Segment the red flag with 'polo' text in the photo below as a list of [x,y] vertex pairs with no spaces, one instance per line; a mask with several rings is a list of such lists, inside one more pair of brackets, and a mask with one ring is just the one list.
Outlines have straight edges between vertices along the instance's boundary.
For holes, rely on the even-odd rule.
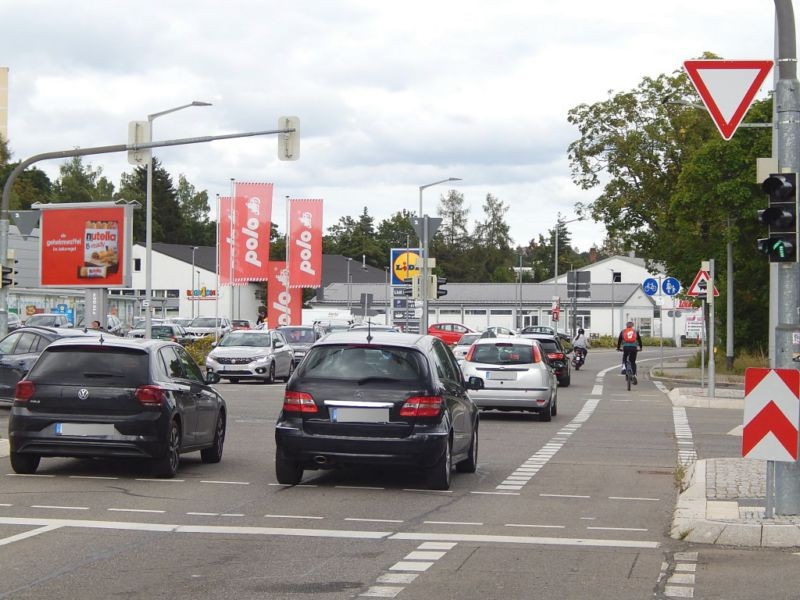
[[322,251],[322,223],[323,203],[321,199],[294,199],[289,201],[289,288],[316,287],[321,287]]
[[286,325],[300,325],[302,321],[302,289],[289,289],[289,271],[284,262],[276,261],[269,261],[267,270],[269,277],[267,287],[267,321],[270,328]]
[[270,237],[273,184],[265,183],[236,182],[232,214],[233,246],[233,284],[242,284],[252,281],[266,281],[268,277],[267,270]]

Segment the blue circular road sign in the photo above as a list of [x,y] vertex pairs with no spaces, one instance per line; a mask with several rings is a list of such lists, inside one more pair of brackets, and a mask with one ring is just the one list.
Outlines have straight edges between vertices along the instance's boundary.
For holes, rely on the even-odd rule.
[[647,278],[642,284],[642,288],[645,294],[649,296],[653,296],[658,292],[659,286],[658,281],[653,278]]
[[669,296],[673,296],[680,292],[681,288],[681,284],[676,278],[672,277],[666,277],[662,282],[662,290],[665,294]]

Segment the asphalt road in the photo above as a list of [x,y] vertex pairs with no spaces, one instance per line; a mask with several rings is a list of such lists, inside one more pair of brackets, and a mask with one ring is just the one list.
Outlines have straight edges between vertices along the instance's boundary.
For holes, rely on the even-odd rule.
[[[618,353],[594,350],[570,387],[559,389],[559,414],[548,424],[524,414],[483,413],[480,426],[479,467],[476,474],[455,473],[449,492],[426,491],[419,472],[370,469],[306,472],[301,486],[289,487],[275,483],[273,427],[282,401],[283,384],[219,384],[229,406],[228,434],[222,463],[204,466],[197,455],[186,455],[175,480],[153,480],[144,464],[46,458],[35,476],[14,476],[6,459],[0,459],[0,598],[139,598],[202,599],[394,597],[408,599],[450,598],[637,599],[677,597],[714,598],[792,598],[799,558],[788,551],[752,551],[692,545],[667,537],[677,492],[674,475],[678,459],[676,424],[682,414],[687,418],[699,456],[736,455],[738,439],[728,433],[742,417],[697,409],[675,412],[666,396],[642,376],[636,389],[628,393],[618,371]],[[5,435],[8,410],[0,407],[0,429]],[[639,359],[658,361],[659,351],[645,351]],[[759,573],[746,585],[743,573],[757,567]]]

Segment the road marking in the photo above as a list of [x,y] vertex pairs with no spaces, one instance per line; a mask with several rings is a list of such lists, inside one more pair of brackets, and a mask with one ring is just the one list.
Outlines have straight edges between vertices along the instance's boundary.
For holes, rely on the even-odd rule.
[[12,504],[0,503],[0,507],[10,507],[14,506]]
[[405,589],[404,587],[386,586],[372,586],[366,591],[358,596],[367,597],[393,598]]
[[520,524],[511,523],[503,525],[508,527],[531,528],[546,528],[559,529],[563,529],[566,527],[562,525],[546,525],[524,524]]
[[500,535],[486,535],[422,532],[405,533],[381,531],[289,528],[233,526],[185,525],[162,523],[156,523],[90,520],[86,519],[68,519],[0,517],[0,525],[43,526],[94,529],[157,532],[178,534],[182,533],[197,534],[282,536],[350,539],[395,540],[429,542],[468,542],[510,544],[632,548],[653,549],[661,547],[659,542],[609,539],[539,537]]
[[31,508],[45,509],[68,510],[89,510],[89,507],[69,506],[47,505],[31,505]]
[[647,532],[649,529],[637,528],[613,527],[609,527],[587,526],[586,530],[594,530],[617,531],[630,531]]
[[423,521],[424,524],[448,525],[468,525],[481,526],[485,523],[479,522],[465,522],[443,521]]
[[220,513],[204,512],[187,512],[186,515],[193,516],[218,516],[219,514]]
[[566,498],[586,499],[590,499],[592,496],[584,495],[579,495],[557,494],[552,494],[540,493],[539,496],[542,497]]
[[6,545],[44,533],[61,528],[57,525],[45,525],[34,530],[5,538],[0,539],[0,546]]
[[55,478],[55,475],[45,474],[26,474],[8,473],[5,475],[9,477],[32,478]]
[[603,385],[601,384],[597,384],[595,385],[594,385],[592,390],[591,395],[596,396],[602,396],[603,392]]
[[107,511],[116,512],[144,513],[163,514],[167,511],[161,510],[140,509],[120,508],[108,508]]
[[386,488],[382,487],[360,486],[354,486],[336,485],[335,488],[342,489],[368,490],[383,490]]
[[360,518],[354,518],[348,517],[344,519],[345,521],[366,522],[389,523],[403,523],[403,520],[387,519],[382,519]]
[[495,491],[471,491],[470,494],[489,495],[498,495],[515,496],[519,496],[520,494],[515,492]]
[[423,489],[405,488],[401,491],[412,492],[426,493],[441,494],[451,494],[454,492],[451,490],[437,490]]
[[416,562],[406,561],[399,561],[388,569],[392,571],[402,571],[423,572],[430,568],[435,563],[431,562],[424,562],[420,561]]
[[296,515],[285,515],[271,514],[267,514],[264,518],[279,518],[296,519],[300,519],[321,520],[325,518],[321,516]]
[[242,513],[224,513],[219,516],[223,517],[242,517],[246,516]]
[[447,553],[444,551],[423,551],[417,550],[412,552],[405,556],[403,560],[419,560],[434,561],[439,559]]
[[673,407],[672,412],[676,439],[678,440],[678,459],[680,464],[684,466],[694,463],[697,459],[697,455],[695,450],[691,428],[689,424],[685,407]]
[[223,481],[205,480],[201,480],[200,483],[213,484],[217,484],[240,485],[250,485],[250,482],[232,481]]
[[135,481],[153,482],[160,483],[182,483],[186,480],[178,479],[168,479],[146,478],[136,478]]
[[410,583],[414,581],[418,576],[418,574],[412,573],[387,573],[380,576],[376,581],[379,583]]
[[494,488],[498,490],[521,490],[535,475],[564,445],[569,437],[581,427],[593,413],[599,403],[599,399],[590,399],[584,405],[580,412],[549,441],[532,456]]
[[104,476],[76,476],[72,475],[68,478],[75,479],[100,480],[118,480],[120,477]]
[[636,501],[661,501],[657,498],[637,497],[609,497],[610,500]]
[[442,542],[423,542],[417,549],[424,550],[449,550],[456,546],[456,543]]

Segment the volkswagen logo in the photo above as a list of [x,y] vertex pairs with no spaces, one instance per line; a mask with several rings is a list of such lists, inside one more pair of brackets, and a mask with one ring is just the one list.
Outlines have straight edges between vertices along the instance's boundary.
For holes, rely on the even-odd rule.
[[84,400],[88,399],[89,395],[89,390],[85,388],[81,388],[78,392],[78,397],[79,399]]

